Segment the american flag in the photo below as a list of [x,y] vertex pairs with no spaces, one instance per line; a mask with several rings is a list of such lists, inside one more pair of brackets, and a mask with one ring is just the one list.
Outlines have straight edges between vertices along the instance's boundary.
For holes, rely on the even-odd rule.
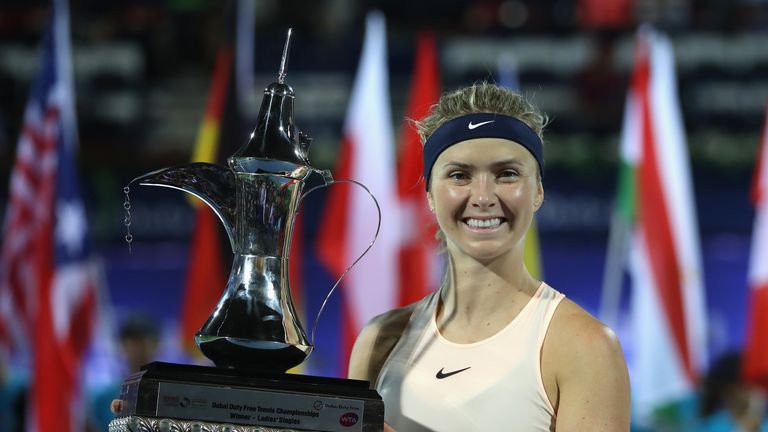
[[4,227],[0,267],[0,339],[7,350],[30,350],[33,363],[27,413],[27,430],[46,431],[66,431],[83,430],[79,390],[81,364],[90,340],[96,308],[97,269],[89,258],[85,210],[80,196],[74,160],[77,140],[69,40],[68,6],[65,0],[55,0],[51,19],[44,36],[39,70],[27,105],[10,182],[9,200]]

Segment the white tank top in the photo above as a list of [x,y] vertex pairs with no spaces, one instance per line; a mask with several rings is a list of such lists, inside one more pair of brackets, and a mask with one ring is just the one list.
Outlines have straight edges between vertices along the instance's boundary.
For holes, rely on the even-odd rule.
[[441,336],[435,323],[435,314],[440,292],[433,293],[419,302],[403,334],[385,363],[376,382],[376,387],[385,402],[385,419],[397,432],[428,431],[553,431],[555,424],[555,413],[543,386],[540,367],[541,348],[550,322],[556,308],[564,296],[543,282],[528,303],[512,321],[495,335],[476,343],[460,344],[451,342]]

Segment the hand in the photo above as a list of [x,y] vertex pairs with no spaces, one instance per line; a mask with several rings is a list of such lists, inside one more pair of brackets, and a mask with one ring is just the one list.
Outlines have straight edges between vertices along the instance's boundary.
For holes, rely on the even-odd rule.
[[396,432],[393,428],[386,423],[384,423],[384,427],[383,432]]
[[112,400],[110,408],[111,408],[112,413],[116,414],[120,414],[122,411],[123,400],[116,399]]

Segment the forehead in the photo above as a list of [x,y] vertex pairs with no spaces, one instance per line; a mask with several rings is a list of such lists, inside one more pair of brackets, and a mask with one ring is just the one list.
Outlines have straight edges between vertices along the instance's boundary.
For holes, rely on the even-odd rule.
[[499,138],[478,138],[460,142],[454,145],[449,147],[440,154],[435,163],[435,167],[448,163],[457,162],[477,165],[481,165],[495,162],[501,160],[514,159],[526,164],[536,164],[534,156],[523,146],[513,141]]

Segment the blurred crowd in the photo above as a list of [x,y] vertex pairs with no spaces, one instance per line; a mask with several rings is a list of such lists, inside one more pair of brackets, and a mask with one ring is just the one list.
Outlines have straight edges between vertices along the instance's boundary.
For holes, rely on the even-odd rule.
[[[253,117],[260,91],[276,72],[286,28],[295,28],[289,71],[299,96],[296,112],[301,125],[315,137],[316,160],[331,165],[350,81],[359,54],[364,12],[375,7],[385,12],[389,29],[389,62],[394,115],[399,118],[408,83],[416,32],[426,29],[435,30],[441,49],[441,73],[445,89],[497,75],[499,54],[504,53],[516,63],[522,90],[536,97],[538,104],[555,118],[548,131],[553,151],[563,155],[549,159],[570,169],[591,160],[609,167],[616,159],[599,156],[599,151],[613,146],[622,111],[634,30],[644,22],[668,32],[679,47],[681,100],[691,136],[693,156],[707,163],[720,158],[720,163],[743,169],[754,147],[747,143],[760,127],[763,102],[768,93],[768,59],[763,49],[768,25],[768,6],[762,0],[566,0],[526,1],[522,0],[376,1],[329,0],[319,1],[254,1],[254,80],[249,114]],[[121,162],[119,170],[132,172],[189,158],[217,50],[234,35],[230,34],[237,15],[232,2],[207,2],[196,0],[172,0],[157,2],[133,0],[113,3],[73,0],[71,18],[81,148],[80,165],[85,175],[99,178],[102,184],[116,181],[102,168]],[[49,2],[6,0],[0,9],[0,173],[8,173],[30,82],[36,64],[36,50]],[[7,174],[0,176],[0,198],[5,194]],[[714,157],[721,148],[729,152],[727,156]]]
[[[127,315],[121,324],[116,337],[119,347],[119,362],[112,372],[111,379],[93,382],[88,385],[84,394],[86,432],[106,431],[111,420],[115,417],[110,408],[111,401],[120,397],[120,392],[123,380],[133,373],[139,371],[142,366],[158,359],[160,340],[160,325],[150,316],[140,313]],[[16,369],[12,373],[4,357],[0,362],[0,430],[8,432],[23,432],[27,430],[24,419],[27,409],[27,377]]]

